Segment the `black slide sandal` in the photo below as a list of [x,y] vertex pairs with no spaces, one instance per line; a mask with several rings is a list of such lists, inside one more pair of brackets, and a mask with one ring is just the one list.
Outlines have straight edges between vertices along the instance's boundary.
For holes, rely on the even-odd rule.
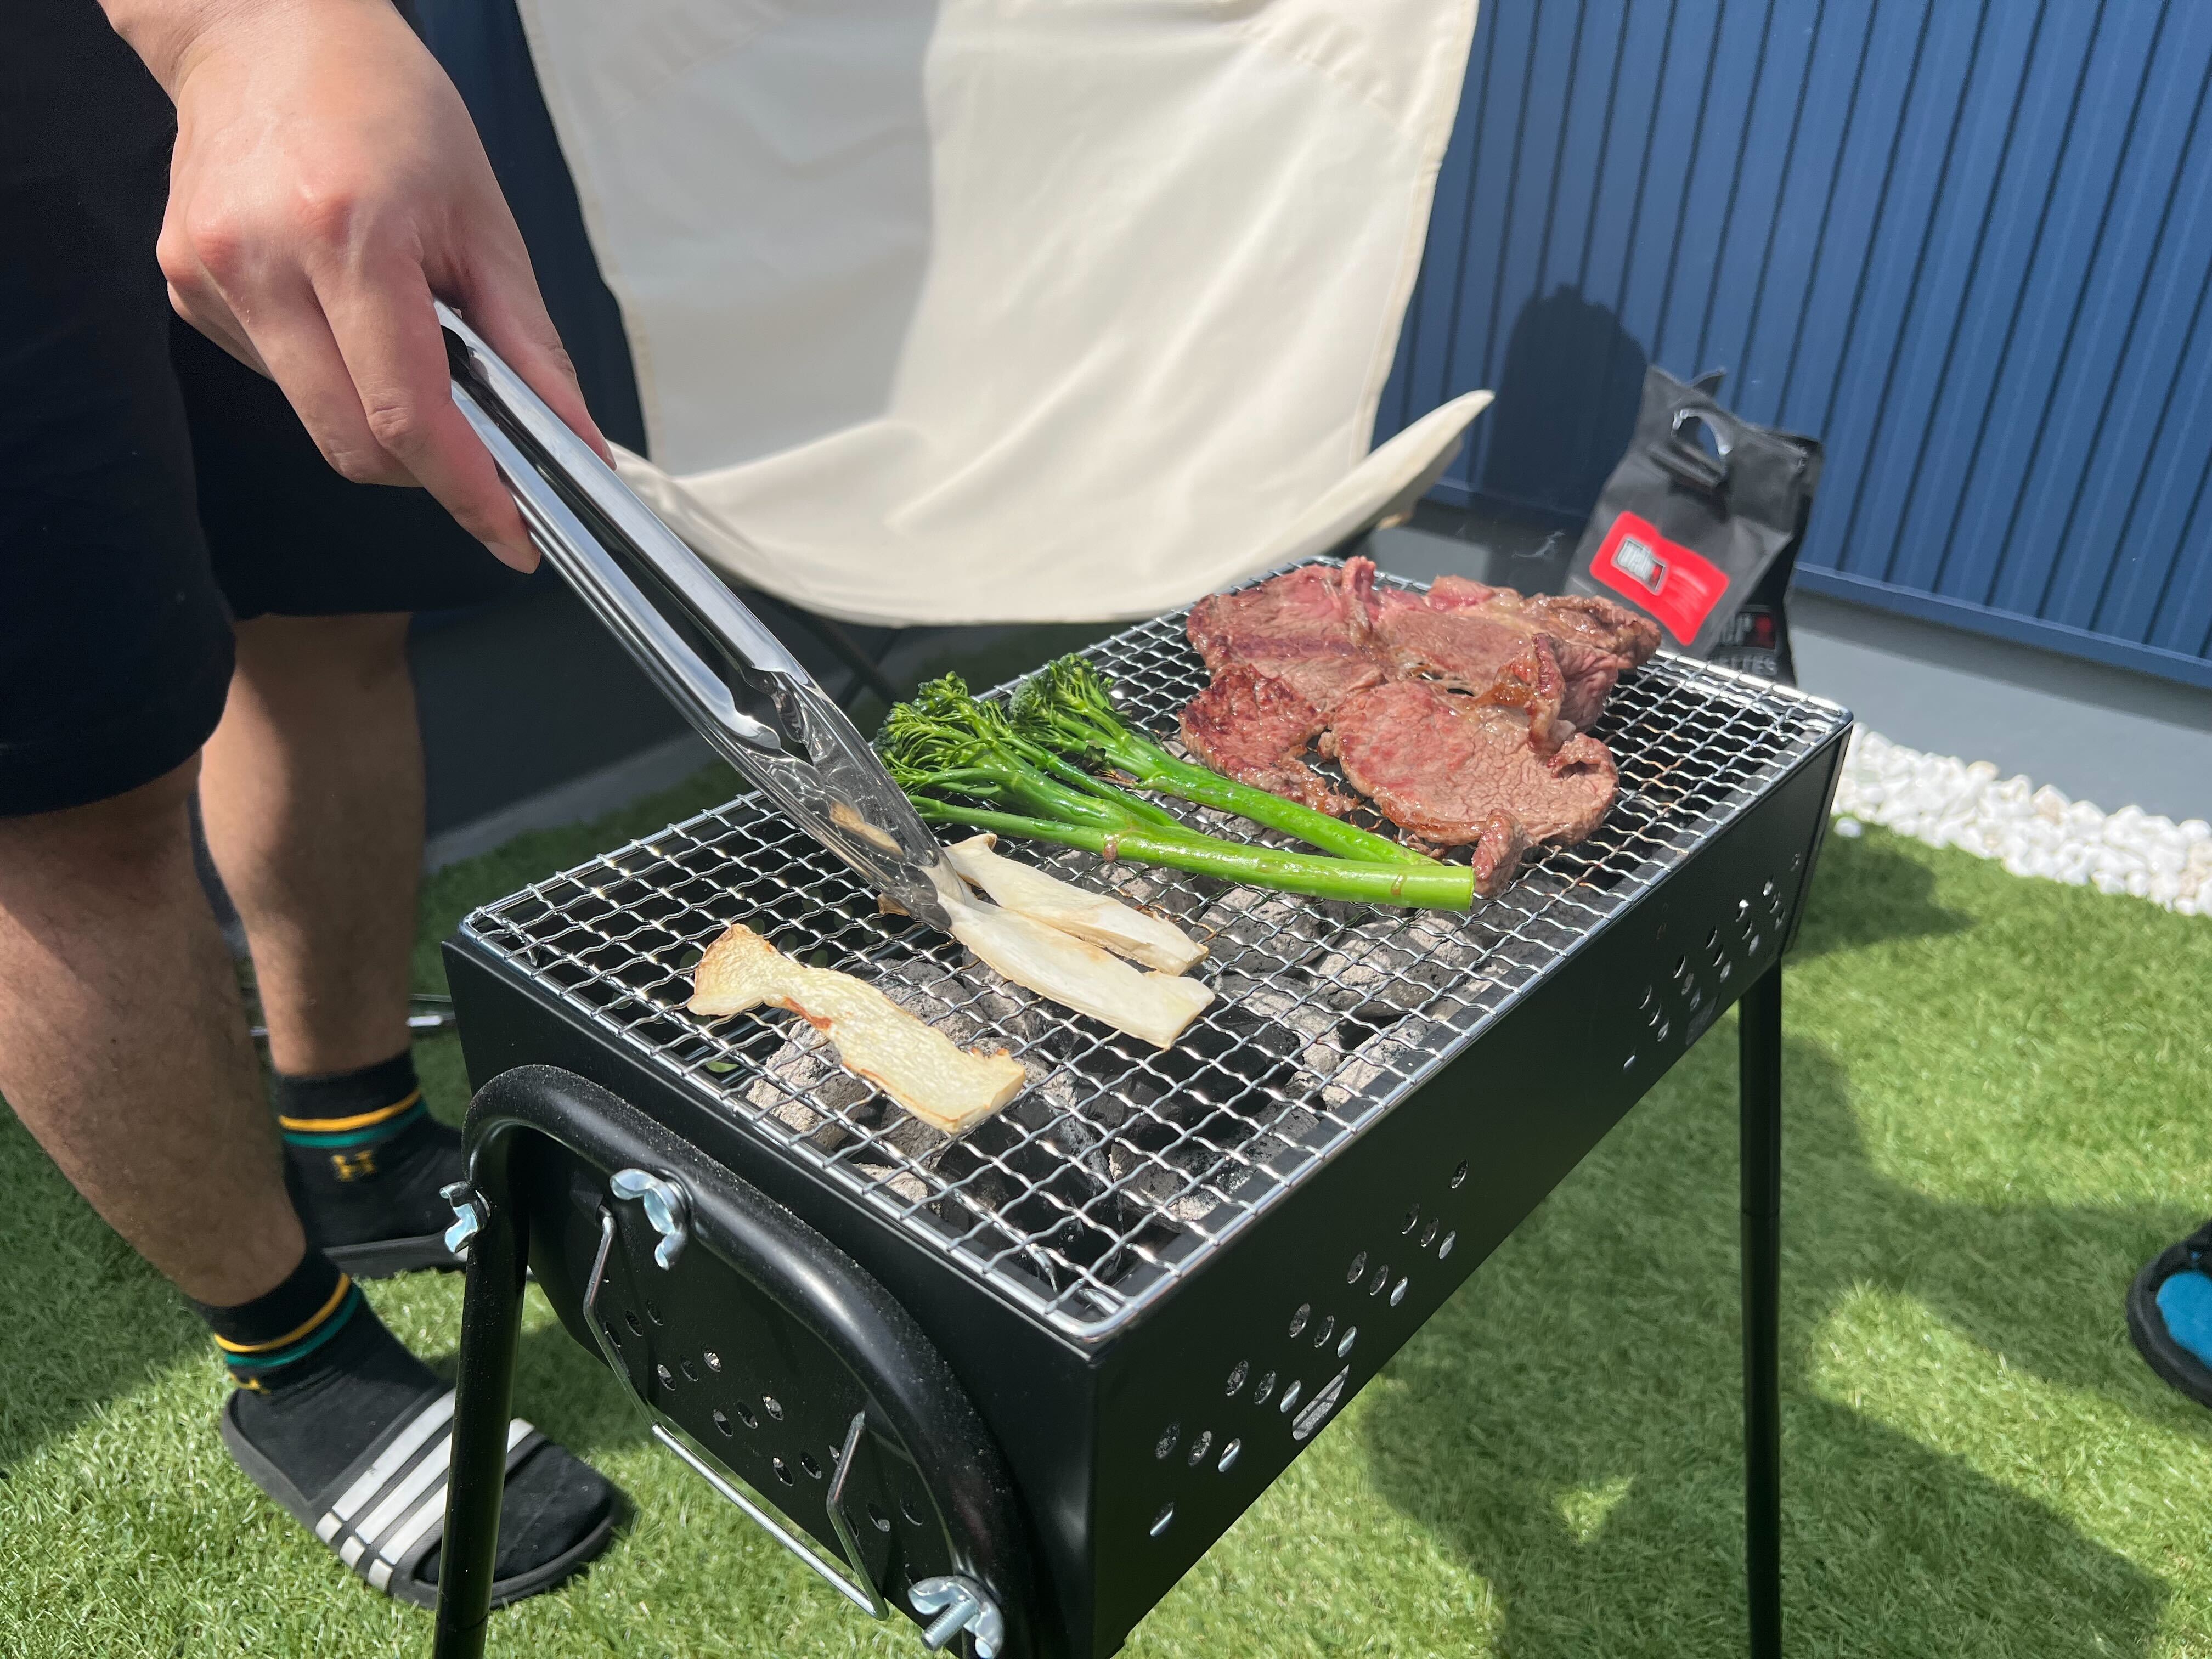
[[[234,1413],[239,1395],[226,1403],[219,1425],[224,1443],[243,1472],[374,1588],[416,1607],[434,1607],[437,1586],[417,1576],[426,1559],[442,1540],[454,1400],[453,1390],[441,1387],[403,1414],[319,1495],[306,1495],[239,1430]],[[611,1504],[608,1514],[576,1544],[533,1569],[495,1582],[489,1605],[501,1607],[561,1583],[604,1552],[612,1536],[617,1517]],[[525,1420],[516,1418],[510,1425],[506,1469],[509,1479],[529,1460],[554,1443]]]
[[2155,1374],[2174,1389],[2206,1407],[2212,1407],[2212,1370],[2172,1338],[2156,1300],[2160,1288],[2178,1272],[2203,1270],[2203,1257],[2212,1254],[2212,1223],[2182,1242],[2170,1247],[2139,1272],[2130,1286],[2126,1303],[2127,1325],[2136,1347]]

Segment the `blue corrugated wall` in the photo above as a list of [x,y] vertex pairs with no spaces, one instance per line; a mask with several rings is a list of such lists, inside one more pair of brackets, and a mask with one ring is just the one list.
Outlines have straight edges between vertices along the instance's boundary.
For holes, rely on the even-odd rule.
[[1626,439],[1644,366],[1732,371],[1723,399],[1747,417],[1821,436],[1830,459],[1800,569],[1805,586],[2209,687],[2212,679],[2212,3],[2180,0],[1486,0],[1461,115],[1439,184],[1426,257],[1379,421],[1384,435],[1459,391],[1489,385],[1500,399],[1437,494],[1584,515]]

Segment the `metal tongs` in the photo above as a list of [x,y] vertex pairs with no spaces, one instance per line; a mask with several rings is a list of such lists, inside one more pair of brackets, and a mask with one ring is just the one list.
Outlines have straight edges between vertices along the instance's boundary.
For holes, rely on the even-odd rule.
[[489,451],[518,504],[534,544],[706,740],[799,825],[911,915],[947,932],[951,925],[940,893],[957,888],[936,839],[845,714],[743,603],[456,313],[440,302],[456,404]]

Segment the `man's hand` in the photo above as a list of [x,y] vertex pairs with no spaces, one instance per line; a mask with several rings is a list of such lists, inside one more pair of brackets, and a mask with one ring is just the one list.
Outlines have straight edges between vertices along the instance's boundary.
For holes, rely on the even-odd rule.
[[103,0],[112,21],[172,94],[179,115],[168,204],[157,253],[176,311],[211,338],[278,382],[331,465],[356,482],[422,484],[503,561],[526,570],[537,562],[519,513],[485,451],[454,405],[432,296],[451,302],[568,423],[606,453],[541,301],[523,245],[464,105],[446,76],[386,0]]

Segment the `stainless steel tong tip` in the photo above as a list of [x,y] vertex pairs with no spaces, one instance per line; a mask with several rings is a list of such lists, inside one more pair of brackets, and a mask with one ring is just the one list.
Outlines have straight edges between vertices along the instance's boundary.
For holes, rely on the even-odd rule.
[[[455,403],[498,465],[537,548],[702,737],[799,826],[909,914],[942,929],[950,927],[939,890],[949,878],[939,843],[851,722],[790,653],[743,603],[459,316],[441,302],[436,312],[448,337]],[[777,720],[763,721],[742,707],[729,674],[764,696]],[[688,625],[728,658],[728,672],[708,661],[686,635]]]

